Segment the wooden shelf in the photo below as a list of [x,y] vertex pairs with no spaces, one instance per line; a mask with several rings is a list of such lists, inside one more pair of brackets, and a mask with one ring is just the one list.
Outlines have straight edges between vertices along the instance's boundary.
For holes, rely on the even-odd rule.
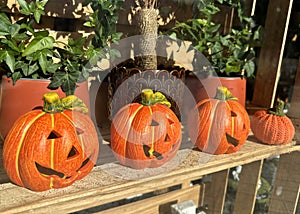
[[[54,189],[43,192],[34,192],[8,182],[7,178],[3,169],[0,169],[0,176],[1,180],[0,189],[0,213],[33,212],[48,212],[58,210],[64,213],[77,211],[97,206],[115,201],[139,194],[146,193],[176,185],[183,185],[189,186],[190,182],[200,178],[205,175],[228,169],[235,166],[248,164],[274,156],[289,153],[300,150],[300,145],[296,145],[295,142],[286,145],[274,146],[266,145],[259,143],[253,135],[249,135],[248,140],[239,151],[233,154],[215,155],[206,154],[197,150],[193,150],[191,146],[187,141],[183,141],[182,146],[175,158],[168,163],[157,169],[135,170],[119,165],[113,157],[109,147],[105,141],[101,145],[101,151],[99,157],[99,163],[88,176],[68,187],[61,189]],[[172,166],[177,167],[169,171]]]

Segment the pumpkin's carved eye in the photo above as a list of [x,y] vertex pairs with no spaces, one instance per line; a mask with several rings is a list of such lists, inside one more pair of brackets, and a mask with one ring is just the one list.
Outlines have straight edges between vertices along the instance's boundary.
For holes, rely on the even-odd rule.
[[173,125],[175,122],[172,120],[168,119],[170,125]]
[[237,117],[237,114],[235,112],[231,111],[231,117]]
[[46,138],[50,140],[53,139],[61,138],[62,136],[58,133],[56,131],[52,130],[48,137]]
[[238,146],[239,142],[239,140],[238,140],[227,133],[226,132],[226,136],[227,142],[235,146]]
[[152,120],[150,125],[153,126],[159,126],[159,123],[154,120]]
[[171,140],[171,139],[169,135],[167,133],[164,140],[166,142],[172,141]]
[[69,153],[68,154],[68,158],[67,156],[68,159],[78,155],[79,153],[75,147],[73,145],[72,147]]

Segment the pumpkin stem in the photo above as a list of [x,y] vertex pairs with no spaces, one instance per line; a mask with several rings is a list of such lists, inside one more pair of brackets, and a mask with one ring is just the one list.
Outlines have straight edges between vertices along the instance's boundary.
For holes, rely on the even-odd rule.
[[43,98],[44,102],[43,112],[44,111],[48,113],[52,113],[61,112],[65,110],[74,110],[79,111],[83,113],[87,113],[88,110],[86,106],[81,99],[73,95],[70,95],[64,98],[60,99],[59,95],[55,92],[47,92],[49,93],[45,93]]
[[171,105],[171,104],[161,92],[157,92],[153,93],[154,92],[150,89],[143,89],[141,95],[142,99],[141,103],[144,105],[149,106],[157,104],[160,104],[168,106],[170,109]]
[[282,100],[278,99],[276,103],[275,108],[272,108],[268,110],[268,113],[273,114],[277,116],[285,116],[284,110],[285,104],[286,103]]
[[82,100],[77,97],[74,95],[69,95],[69,96],[62,98],[61,101],[64,108],[64,109],[71,110],[80,111],[78,112],[86,113],[88,112],[88,108],[87,107]]
[[44,94],[43,101],[44,99],[44,105],[43,110],[46,112],[51,113],[60,112],[64,110],[61,102],[60,98],[57,93],[53,92],[49,92],[49,93]]
[[238,99],[232,95],[230,91],[225,87],[223,86],[219,86],[218,88],[217,86],[216,96],[215,94],[215,99],[222,100],[235,100],[237,101]]

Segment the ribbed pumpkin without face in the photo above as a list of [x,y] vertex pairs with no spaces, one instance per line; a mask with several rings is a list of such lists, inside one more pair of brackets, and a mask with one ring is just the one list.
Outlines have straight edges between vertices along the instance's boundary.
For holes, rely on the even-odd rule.
[[212,154],[217,154],[232,153],[238,151],[245,142],[248,136],[250,128],[250,122],[248,114],[245,109],[229,91],[226,87],[218,87],[216,95],[214,98],[205,99],[197,103],[196,107],[191,111],[188,117],[188,132],[191,140],[197,148],[204,152]]
[[285,115],[283,111],[285,103],[281,100],[278,100],[276,104],[274,109],[264,110],[260,110],[254,113],[251,120],[251,129],[255,137],[264,143],[274,145],[285,144],[290,143],[295,133],[295,129],[290,119]]
[[11,181],[19,185],[35,191],[42,191],[54,188],[60,188],[68,186],[87,175],[92,169],[97,159],[99,146],[97,133],[92,121],[86,113],[87,109],[83,102],[73,95],[60,99],[56,93],[51,92],[44,95],[44,108],[30,111],[19,118],[15,123],[5,139],[3,151],[3,161],[4,167]]
[[180,146],[181,140],[181,125],[178,119],[171,109],[169,108],[170,104],[162,93],[158,92],[154,93],[151,89],[144,89],[141,94],[142,100],[142,104],[136,103],[127,104],[118,111],[114,117],[111,126],[111,148],[117,160],[123,165],[136,169],[151,168],[155,168],[160,166],[167,162],[175,156]]

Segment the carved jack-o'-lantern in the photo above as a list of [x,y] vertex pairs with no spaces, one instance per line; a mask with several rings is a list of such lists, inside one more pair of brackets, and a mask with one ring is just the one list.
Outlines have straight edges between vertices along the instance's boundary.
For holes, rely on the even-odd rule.
[[194,110],[190,112],[188,120],[188,130],[191,140],[200,150],[208,153],[217,154],[232,153],[240,149],[247,139],[250,129],[250,122],[248,114],[245,109],[229,91],[226,87],[218,87],[216,96],[213,98],[205,99],[199,102]]
[[179,148],[181,141],[181,126],[179,121],[175,114],[169,109],[170,104],[165,97],[159,92],[153,93],[152,89],[144,89],[142,92],[142,104],[136,103],[127,104],[117,112],[113,119],[111,127],[111,147],[115,156],[121,164],[138,169],[159,167],[175,156]]
[[88,174],[92,169],[97,159],[98,153],[98,137],[93,123],[87,115],[79,111],[87,111],[86,106],[76,97],[72,95],[65,98],[60,99],[56,93],[48,93],[44,95],[44,108],[31,111],[21,117],[17,120],[4,141],[3,156],[4,167],[10,179],[15,183],[19,185],[35,191],[43,191],[52,188],[60,188],[65,187],[82,178]]

